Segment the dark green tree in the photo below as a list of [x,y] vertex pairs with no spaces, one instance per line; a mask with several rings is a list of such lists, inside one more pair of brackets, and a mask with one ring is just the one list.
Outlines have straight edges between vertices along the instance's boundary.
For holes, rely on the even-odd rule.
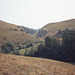
[[10,53],[11,51],[10,47],[6,46],[7,45],[2,45],[2,52],[5,53]]
[[39,45],[38,46],[38,50],[33,54],[36,56],[42,57],[44,52],[44,46],[45,45],[41,44]]
[[51,45],[51,40],[53,40],[49,37],[46,37],[45,40],[45,44],[46,48],[49,48]]
[[15,51],[17,50],[11,52],[13,53],[11,54],[20,55],[19,51]]
[[7,46],[13,51],[15,47],[14,43],[10,42],[7,42],[6,45]]
[[2,45],[2,52],[5,53],[9,53],[14,50],[15,46],[12,42],[9,42],[4,45]]
[[46,37],[45,40],[45,44],[46,48],[49,48],[54,46],[55,47],[60,45],[60,41],[55,38]]
[[74,57],[75,59],[75,31],[71,30],[67,30],[69,29],[65,30],[63,34],[63,39],[62,37],[63,41],[62,39],[63,43],[63,46],[65,50],[65,55],[67,58],[67,60],[75,60]]

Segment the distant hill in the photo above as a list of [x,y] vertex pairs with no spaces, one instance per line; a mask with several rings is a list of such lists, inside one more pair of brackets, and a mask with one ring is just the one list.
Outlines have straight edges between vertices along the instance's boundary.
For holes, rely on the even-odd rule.
[[15,43],[16,47],[18,45],[23,45],[23,46],[27,44],[29,42],[35,42],[39,40],[35,38],[37,37],[35,37],[32,35],[26,32],[22,27],[12,24],[5,22],[0,20],[0,47],[1,49],[1,45],[7,43],[5,42],[10,42],[10,41],[14,43]]
[[28,27],[21,26],[27,33],[34,34],[38,31],[37,30],[30,28],[26,28]]
[[58,61],[48,59],[38,58],[33,57],[19,56],[15,55],[1,54],[0,52],[0,75],[75,75],[75,65],[70,64]]
[[57,32],[60,30],[65,30],[66,28],[71,29],[75,29],[75,19],[69,19],[71,20],[61,21],[63,22],[50,23],[46,25],[42,28],[40,29],[37,35],[38,37],[45,38],[47,36],[54,36],[59,33]]

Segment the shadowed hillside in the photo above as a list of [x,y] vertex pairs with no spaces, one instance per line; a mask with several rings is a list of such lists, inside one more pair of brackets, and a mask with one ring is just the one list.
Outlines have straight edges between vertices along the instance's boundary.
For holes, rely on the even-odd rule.
[[10,42],[10,41],[14,43],[16,45],[25,45],[29,42],[35,42],[39,40],[37,39],[32,35],[26,32],[22,27],[12,24],[5,22],[0,20],[0,48],[1,46],[1,45],[7,43],[5,42]]
[[21,26],[25,31],[31,34],[34,34],[38,31],[31,28],[29,28],[22,26]]
[[40,29],[37,35],[39,37],[45,38],[47,36],[55,36],[56,35],[57,36],[58,31],[61,30],[65,30],[66,28],[71,29],[75,29],[75,19],[70,19],[72,20],[61,21],[63,22],[50,23],[46,25],[42,28]]
[[31,57],[18,56],[14,55],[2,54],[0,54],[0,75],[75,75],[75,65],[70,64],[62,62],[52,60],[39,58]]

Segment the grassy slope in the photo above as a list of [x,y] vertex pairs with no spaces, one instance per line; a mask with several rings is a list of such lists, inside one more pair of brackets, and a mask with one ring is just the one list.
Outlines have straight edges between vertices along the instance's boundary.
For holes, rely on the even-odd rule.
[[71,20],[62,21],[62,22],[50,23],[43,27],[43,28],[47,28],[48,30],[49,31],[54,32],[60,30],[64,30],[65,28],[74,29],[75,29],[75,19],[71,19]]
[[20,49],[19,53],[21,54],[19,55],[24,55],[26,50],[27,50],[27,52],[33,51],[31,52],[35,51],[34,52],[38,50],[38,45],[40,45],[40,43],[37,44],[31,47],[24,49]]
[[[61,21],[63,22],[50,23],[46,25],[42,28],[40,28],[42,29],[38,32],[41,33],[42,38],[43,37],[50,36],[57,36],[58,30],[63,30],[67,28],[70,29],[75,29],[75,19],[70,19],[72,20]],[[36,34],[37,35],[39,36],[39,34]],[[45,33],[46,31],[46,35]],[[42,31],[43,31],[43,32],[42,33]]]
[[14,55],[2,54],[0,54],[0,75],[75,75],[75,65],[69,64],[62,62],[52,60],[39,58],[31,57],[18,56]]
[[[27,42],[31,41],[32,42],[34,42],[38,40],[33,36],[31,34],[27,33],[23,30],[24,29],[20,27],[19,29],[18,26],[17,26],[13,24],[8,23],[0,20],[0,46],[4,43],[8,42],[9,41],[13,41],[11,42],[17,43],[21,45],[23,44],[24,46]],[[14,31],[14,29],[17,29],[17,31]],[[19,30],[21,29],[24,31]],[[6,38],[6,40],[3,39]]]

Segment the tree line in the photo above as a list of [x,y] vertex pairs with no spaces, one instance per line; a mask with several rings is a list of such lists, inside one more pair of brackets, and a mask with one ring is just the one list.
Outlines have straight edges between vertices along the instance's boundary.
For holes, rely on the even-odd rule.
[[38,57],[48,58],[51,59],[63,61],[70,61],[75,62],[75,31],[74,30],[64,29],[66,30],[62,31],[62,42],[61,44],[59,40],[55,38],[47,37],[45,39],[45,45],[41,44],[38,46],[38,50],[35,52],[35,56]]
[[[64,31],[60,31],[60,32],[62,35],[62,40],[60,40],[56,38],[46,37],[45,39],[45,43],[39,43],[41,44],[36,46],[38,46],[36,50],[34,50],[33,46],[35,45],[31,43],[27,45],[26,49],[25,47],[25,51],[24,55],[26,56],[30,56],[39,57],[51,59],[63,61],[68,61],[75,62],[75,30],[73,30],[65,29]],[[15,44],[11,43],[13,42],[9,42],[3,45],[2,46],[2,52],[5,53],[10,53],[18,55],[20,55],[19,50],[15,50]],[[28,49],[32,49],[30,50],[29,51],[29,52],[26,50]]]

